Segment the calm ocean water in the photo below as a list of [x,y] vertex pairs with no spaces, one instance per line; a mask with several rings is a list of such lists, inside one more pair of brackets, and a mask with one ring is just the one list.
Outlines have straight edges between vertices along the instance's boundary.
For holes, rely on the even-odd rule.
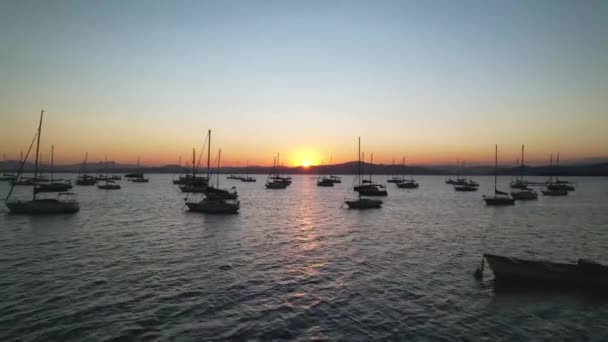
[[[577,190],[564,198],[545,198],[505,208],[486,207],[480,197],[492,189],[493,177],[477,177],[482,189],[476,193],[455,193],[442,177],[417,177],[422,186],[416,190],[402,190],[391,184],[383,209],[362,211],[341,208],[344,198],[352,196],[352,175],[333,188],[317,188],[313,176],[295,176],[293,185],[285,190],[264,190],[264,176],[257,176],[258,183],[223,182],[225,186],[237,185],[241,200],[241,213],[233,216],[212,216],[184,211],[184,195],[171,182],[171,175],[151,175],[148,185],[122,181],[122,191],[103,191],[93,187],[76,187],[82,210],[76,215],[48,217],[9,216],[3,204],[0,213],[0,341],[187,340],[270,340],[293,339],[365,340],[378,339],[407,340],[573,340],[606,340],[608,336],[608,302],[576,293],[508,293],[494,291],[489,269],[481,283],[471,276],[483,252],[570,262],[584,256],[608,264],[608,178],[576,178]],[[0,195],[5,196],[9,184],[0,183]],[[504,190],[509,177],[502,177]]]

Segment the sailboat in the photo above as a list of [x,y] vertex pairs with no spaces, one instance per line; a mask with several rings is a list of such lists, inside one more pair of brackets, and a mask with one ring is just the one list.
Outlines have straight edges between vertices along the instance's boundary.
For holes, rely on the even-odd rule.
[[[238,198],[238,194],[234,185],[230,190],[222,189],[219,186],[220,176],[219,178],[220,170],[221,148],[218,153],[218,158],[216,174],[217,177],[215,186],[209,184],[203,192],[208,199],[220,199],[224,200],[229,199],[234,199]],[[207,178],[211,180],[211,176],[209,166],[208,164],[208,174]],[[209,129],[209,135],[211,132]],[[209,145],[210,148],[210,142]]]
[[335,184],[338,184],[342,182],[341,178],[338,176],[333,175],[331,172],[333,165],[333,156],[330,156],[330,163],[329,167],[330,171],[329,180]]
[[247,160],[246,167],[246,172],[245,176],[240,178],[241,181],[244,182],[256,182],[256,178],[250,177],[249,174],[249,164]]
[[[218,161],[216,187],[210,186],[203,192],[206,197],[197,202],[185,202],[190,211],[214,214],[236,214],[240,208],[240,203],[237,199],[238,196],[236,191],[229,191],[219,188],[219,170],[221,155],[221,149],[218,154]],[[209,179],[210,175],[209,164],[210,157],[208,154],[208,169],[207,174]],[[211,132],[209,129],[209,146],[210,144],[210,136]]]
[[317,186],[322,187],[332,187],[334,186],[334,182],[327,176],[325,175],[326,173],[326,167],[323,161],[322,164],[323,175],[319,176],[317,180]]
[[487,206],[488,205],[498,206],[501,205],[514,205],[514,200],[508,193],[497,190],[497,176],[498,172],[497,165],[497,145],[495,145],[495,159],[494,182],[494,196],[492,197],[483,195],[483,198]]
[[363,175],[359,176],[361,184],[354,187],[354,190],[358,192],[362,196],[387,196],[388,194],[385,186],[383,185],[374,183],[372,178],[373,152],[370,159],[369,178],[368,183],[361,179]]
[[[359,197],[356,199],[345,200],[345,204],[352,209],[362,209],[381,208],[383,201],[376,199],[362,198],[363,194],[362,191],[358,191]],[[361,146],[361,139],[359,136],[358,141],[358,153],[357,176],[355,181],[359,184],[354,187],[355,192],[357,188],[361,189],[361,187],[367,186],[362,184],[362,166],[360,146]]]
[[[567,181],[563,181],[559,180],[559,176],[557,173],[555,182],[549,182],[547,185],[547,189],[555,191],[559,191],[563,190],[568,191],[574,191],[575,189],[573,185],[569,182]],[[560,156],[559,151],[557,155],[556,166],[556,170],[559,170],[559,164]]]
[[[411,175],[409,180],[406,180],[405,177],[402,177],[402,181],[397,183],[398,188],[415,189],[419,187],[419,183],[416,182]],[[405,157],[403,157],[403,167],[404,173],[406,168],[405,163]]]
[[107,168],[108,163],[106,158],[104,165],[104,171],[106,171],[106,172],[103,176],[103,178],[105,182],[104,184],[99,184],[97,185],[98,189],[105,190],[117,190],[121,189],[121,185],[117,184],[107,176]]
[[[547,184],[546,190],[540,190],[544,196],[567,196],[569,191],[565,188],[559,186],[559,180],[557,179],[555,183],[553,180],[553,156],[551,153],[550,158],[550,166],[551,172],[550,177],[546,184]],[[558,158],[557,165],[559,162],[559,153]]]
[[538,198],[538,193],[532,189],[527,186],[528,183],[524,180],[524,176],[523,172],[524,168],[524,145],[522,145],[521,150],[520,178],[515,181],[511,183],[511,188],[519,189],[519,191],[511,191],[511,196],[516,200],[534,200]]
[[85,158],[81,167],[83,173],[77,177],[76,184],[76,185],[87,186],[96,185],[97,181],[95,177],[87,174],[88,168],[87,170],[88,162],[88,152],[85,153]]
[[[399,183],[403,181],[404,181],[404,177],[400,176],[393,175],[390,179],[387,180],[388,183]],[[395,160],[393,159],[391,171],[391,173],[393,173],[395,169]]]
[[270,185],[272,186],[276,186],[280,189],[283,184],[286,187],[292,184],[292,178],[290,177],[281,176],[279,171],[280,169],[280,153],[277,153],[277,156],[275,161],[274,172],[275,170],[274,175],[270,176],[269,178],[271,183],[274,183]]
[[[207,188],[208,184],[208,177],[201,177],[196,175],[197,167],[196,156],[195,152],[195,148],[193,148],[192,153],[192,174],[184,177],[180,177],[178,182],[174,181],[174,184],[183,184],[179,187],[182,192],[191,193],[201,193]],[[205,143],[207,143],[207,136],[205,139]],[[200,155],[199,158],[200,161]],[[209,159],[208,162],[209,165]]]
[[[10,189],[5,202],[11,213],[18,214],[29,214],[33,215],[40,214],[74,213],[79,211],[79,204],[72,198],[66,198],[73,194],[67,193],[59,193],[57,198],[37,198],[39,188],[36,183],[33,188],[32,200],[19,200],[11,201],[10,198],[14,188],[14,184]],[[38,164],[40,143],[44,110],[40,114],[38,130],[36,134],[36,154],[34,168],[34,180],[38,175]],[[27,155],[21,165],[18,175],[21,176]],[[32,148],[31,144],[28,151],[28,155]]]
[[72,188],[71,182],[56,180],[54,178],[54,144],[51,147],[51,160],[50,179],[50,183],[44,183],[38,182],[38,192],[63,192],[68,190]]
[[277,164],[278,164],[278,156],[274,158],[273,159],[273,168],[270,175],[267,178],[266,183],[265,185],[266,189],[286,189],[289,184],[283,177],[279,176]]
[[[119,175],[114,174],[110,176],[109,175],[109,180],[115,180],[113,181],[120,180],[123,178]],[[115,167],[115,163],[116,162],[112,161],[112,173],[114,173]]]
[[136,183],[148,183],[149,181],[149,179],[144,177],[143,173],[141,173],[140,162],[140,158],[138,155],[137,168],[137,172],[135,175],[135,177],[131,177],[130,181]]
[[471,179],[469,175],[468,180],[464,174],[465,172],[466,163],[464,160],[459,168],[457,178],[454,182],[454,190],[458,192],[474,192],[478,190],[479,184]]

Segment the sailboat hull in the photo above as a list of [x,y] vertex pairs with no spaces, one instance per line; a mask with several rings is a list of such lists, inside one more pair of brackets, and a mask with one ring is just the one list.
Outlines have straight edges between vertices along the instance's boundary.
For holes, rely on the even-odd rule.
[[56,199],[36,199],[38,200],[6,202],[6,204],[12,214],[44,215],[68,213],[74,213],[79,211],[79,206],[77,202],[73,201],[60,201]]
[[513,198],[509,197],[485,197],[484,200],[486,204],[486,205],[497,206],[514,205],[515,200]]
[[381,207],[383,203],[381,200],[369,199],[361,199],[363,198],[355,200],[349,201],[345,201],[345,203],[349,208],[354,209],[366,209],[381,208]]
[[237,214],[240,208],[240,204],[238,201],[232,202],[221,200],[213,200],[205,199],[201,201],[196,203],[188,202],[186,204],[190,212],[199,212],[211,214]]

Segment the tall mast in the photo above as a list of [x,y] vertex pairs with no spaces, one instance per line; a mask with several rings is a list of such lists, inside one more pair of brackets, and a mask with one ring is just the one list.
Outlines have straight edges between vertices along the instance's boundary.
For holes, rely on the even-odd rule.
[[246,162],[246,177],[248,177],[248,159]]
[[137,167],[137,172],[139,175],[140,171],[140,156],[138,156]]
[[195,148],[193,148],[192,153],[192,178],[193,176],[192,182],[193,186],[195,183],[195,171],[196,173],[195,166],[196,161],[195,152]]
[[497,186],[497,143],[495,146],[495,168],[494,172],[495,178],[495,194],[496,196]]
[[403,173],[402,180],[406,179],[405,178],[406,167],[405,164],[405,156],[402,157],[403,169]]
[[51,161],[50,182],[53,183],[54,165],[54,145],[52,145],[51,148]]
[[549,182],[551,183],[553,180],[553,155],[551,152],[550,157],[550,177]]
[[524,146],[522,143],[521,152],[521,182],[523,182],[524,174]]
[[88,158],[88,152],[85,152],[85,159],[84,164],[83,173],[86,177],[87,174],[87,170],[88,172],[87,168]]
[[560,154],[558,151],[557,155],[556,164],[556,183],[560,182],[559,181],[559,173],[558,175],[559,168]]
[[276,170],[277,174],[275,175],[279,176],[280,171],[282,171],[282,169],[280,167],[281,163],[280,165],[280,154],[278,151],[277,156],[277,166]]
[[370,184],[372,181],[372,174],[373,158],[373,153],[371,153],[370,162],[369,174],[370,178],[369,176]]
[[33,199],[35,199],[36,192],[37,176],[38,171],[39,153],[40,140],[42,123],[43,119],[44,110],[42,110],[40,115],[40,119],[39,124],[37,137],[36,154],[34,170],[34,180],[33,195]]
[[210,182],[210,154],[211,136],[211,130],[208,130],[208,147],[207,166],[207,181]]
[[360,186],[361,184],[361,176],[362,178],[361,171],[361,139],[362,138],[358,137],[358,182]]
[[221,148],[218,153],[217,174],[216,182],[218,190],[219,188],[219,180],[220,166],[221,152]]

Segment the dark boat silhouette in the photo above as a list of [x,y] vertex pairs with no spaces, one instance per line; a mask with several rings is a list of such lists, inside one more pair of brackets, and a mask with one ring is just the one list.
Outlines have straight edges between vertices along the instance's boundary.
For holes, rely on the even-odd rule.
[[486,205],[496,206],[509,205],[513,205],[515,200],[508,193],[501,191],[497,189],[497,145],[495,145],[495,159],[494,182],[494,196],[483,196],[484,202],[485,200]]
[[510,187],[514,189],[519,189],[519,191],[511,191],[511,196],[516,200],[536,200],[538,197],[538,193],[532,189],[527,186],[528,182],[524,180],[524,176],[523,172],[524,166],[524,144],[521,147],[521,157],[520,174],[519,179],[516,179],[516,181],[511,183]]
[[[59,193],[56,198],[38,198],[37,195],[40,191],[38,184],[34,184],[32,198],[31,200],[19,200],[11,201],[10,198],[15,186],[13,183],[7,196],[6,205],[11,213],[16,214],[39,215],[50,214],[73,213],[78,212],[80,208],[78,202],[72,198],[72,193]],[[44,111],[41,111],[38,129],[36,136],[36,153],[33,179],[37,179],[39,164],[39,152],[42,129],[43,117]],[[33,140],[26,156],[23,160],[17,177],[19,177],[23,171],[23,167],[32,148]]]
[[367,190],[366,187],[374,187],[374,184],[362,184],[362,173],[361,148],[361,140],[359,136],[358,141],[358,154],[357,173],[356,182],[358,182],[358,185],[354,186],[354,191],[358,192],[358,199],[349,199],[344,202],[350,209],[364,209],[381,208],[383,203],[381,200],[377,199],[362,198],[366,192],[373,193],[375,197],[380,190],[377,188]]
[[561,287],[589,289],[605,289],[608,284],[608,266],[603,265],[587,259],[579,259],[577,263],[560,263],[541,260],[529,260],[492,254],[484,254],[483,257],[488,263],[494,274],[496,283],[516,285],[520,287],[545,288],[552,288]]

